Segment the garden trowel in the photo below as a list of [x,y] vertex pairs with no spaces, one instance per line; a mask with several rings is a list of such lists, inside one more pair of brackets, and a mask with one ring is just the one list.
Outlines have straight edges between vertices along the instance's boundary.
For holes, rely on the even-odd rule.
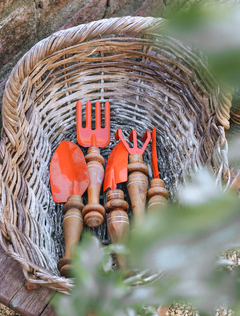
[[[129,207],[128,203],[124,199],[124,192],[116,187],[118,183],[126,182],[128,177],[128,173],[127,169],[128,163],[128,152],[122,142],[120,141],[114,148],[109,156],[105,171],[104,187],[104,191],[110,189],[106,194],[107,198],[107,202],[105,206],[106,211],[109,212],[107,219],[107,224],[108,230],[112,243],[116,244],[117,243],[125,244],[128,238],[129,234],[129,221],[128,216],[126,212]],[[126,256],[118,254],[116,257],[117,261],[117,265],[120,267],[126,267]]]
[[62,141],[54,153],[51,160],[49,172],[50,178],[50,182],[53,199],[56,203],[60,203],[67,202],[63,208],[64,217],[63,222],[63,226],[65,241],[65,254],[64,258],[60,259],[58,263],[58,266],[61,276],[68,276],[71,260],[71,252],[73,248],[78,242],[80,238],[83,226],[83,218],[81,212],[84,206],[82,202],[82,196],[88,187],[89,181],[88,171],[84,155],[79,147],[75,144],[69,141]]

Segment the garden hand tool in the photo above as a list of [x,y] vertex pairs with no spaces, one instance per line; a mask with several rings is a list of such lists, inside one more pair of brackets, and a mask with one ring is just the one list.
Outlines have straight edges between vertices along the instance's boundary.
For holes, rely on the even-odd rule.
[[77,139],[79,144],[84,147],[89,147],[88,152],[85,158],[86,159],[90,182],[88,189],[88,205],[85,206],[82,212],[84,219],[85,224],[91,227],[96,227],[100,226],[103,222],[105,213],[105,210],[103,206],[99,204],[99,199],[100,191],[104,175],[104,170],[103,166],[105,162],[104,158],[100,155],[100,151],[98,147],[104,147],[108,145],[110,141],[110,106],[109,102],[105,102],[105,128],[101,128],[101,110],[99,101],[96,102],[95,107],[95,130],[92,130],[91,123],[91,105],[90,101],[87,101],[86,106],[86,126],[87,127],[83,128],[82,123],[82,105],[79,100],[77,103]]
[[148,207],[148,212],[151,213],[157,211],[155,210],[160,210],[160,209],[168,204],[167,200],[169,196],[169,193],[165,188],[163,180],[160,179],[157,160],[156,136],[156,127],[154,127],[152,133],[152,166],[154,178],[150,183],[151,187],[148,191],[148,200],[149,198]]
[[143,137],[144,144],[142,148],[137,148],[137,135],[136,130],[132,130],[128,140],[133,141],[133,148],[129,147],[122,134],[122,130],[118,129],[115,136],[116,140],[120,138],[130,155],[129,157],[128,172],[129,176],[128,178],[127,187],[131,202],[133,211],[135,228],[139,227],[142,223],[144,219],[145,213],[145,209],[146,197],[148,186],[148,181],[147,177],[148,171],[147,165],[143,161],[142,155],[151,139],[151,135],[150,131],[146,131]]
[[[127,178],[128,152],[122,142],[119,142],[114,148],[109,156],[105,171],[104,188],[105,192],[108,188],[112,189],[106,193],[107,198],[107,202],[105,206],[106,211],[109,212],[107,219],[107,224],[108,230],[112,243],[120,243],[124,244],[127,242],[129,234],[129,221],[128,216],[126,212],[129,207],[128,203],[124,199],[124,192],[116,187],[118,183],[126,182]],[[126,256],[117,254],[116,257],[118,267],[126,267]]]
[[68,276],[68,272],[71,264],[71,253],[72,249],[78,242],[82,232],[83,224],[83,220],[81,212],[83,208],[82,195],[86,190],[89,184],[89,179],[87,167],[84,156],[80,148],[70,141],[62,141],[57,148],[52,157],[50,164],[49,174],[50,176],[50,183],[52,192],[53,200],[57,203],[67,202],[63,208],[64,217],[63,222],[63,226],[65,241],[65,257],[59,260],[58,265],[59,270],[62,276]]

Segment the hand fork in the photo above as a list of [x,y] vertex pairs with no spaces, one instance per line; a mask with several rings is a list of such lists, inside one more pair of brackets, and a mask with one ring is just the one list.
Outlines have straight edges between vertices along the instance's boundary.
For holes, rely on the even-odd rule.
[[91,227],[98,227],[103,223],[105,212],[105,210],[103,206],[99,204],[99,197],[104,175],[104,170],[103,166],[105,162],[104,158],[101,156],[99,147],[104,147],[108,145],[110,141],[110,106],[109,102],[105,102],[105,127],[101,129],[101,110],[99,101],[96,102],[95,107],[95,130],[92,129],[91,124],[92,119],[91,112],[91,105],[90,101],[87,101],[86,106],[86,127],[82,128],[82,105],[79,100],[77,103],[77,140],[80,145],[84,147],[89,147],[88,152],[85,158],[86,159],[90,183],[88,189],[88,204],[83,208],[82,213],[85,224]]
[[130,155],[129,158],[128,172],[129,174],[127,183],[127,187],[131,202],[134,218],[134,223],[136,228],[140,226],[144,222],[145,210],[146,198],[148,186],[148,178],[147,180],[148,169],[147,165],[143,161],[142,155],[151,139],[151,135],[150,131],[146,131],[143,137],[144,144],[142,148],[137,148],[137,135],[136,130],[132,130],[128,140],[133,141],[133,146],[131,149],[128,144],[125,140],[122,134],[122,130],[118,129],[115,136],[115,140],[121,139],[121,140],[128,151]]

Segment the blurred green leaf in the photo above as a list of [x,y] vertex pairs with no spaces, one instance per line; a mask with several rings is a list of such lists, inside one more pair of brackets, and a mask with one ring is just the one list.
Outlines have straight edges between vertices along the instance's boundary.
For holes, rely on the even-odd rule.
[[229,144],[228,157],[229,163],[232,167],[234,165],[238,167],[239,170],[240,162],[240,139],[239,137],[235,137],[231,139],[229,139]]
[[[153,273],[158,272],[168,276],[167,282],[163,282],[164,278],[160,278],[153,284],[156,292],[152,295],[156,297],[160,296],[165,300],[184,299],[190,301],[204,311],[209,311],[213,309],[219,296],[228,296],[234,302],[236,295],[232,293],[231,284],[234,286],[234,278],[232,279],[222,272],[219,274],[215,272],[219,268],[216,264],[216,258],[219,253],[227,249],[240,246],[240,221],[239,202],[234,195],[217,190],[210,181],[210,188],[209,185],[209,178],[204,170],[204,178],[207,183],[198,186],[198,193],[202,195],[201,187],[205,193],[205,187],[214,193],[209,195],[207,201],[203,203],[192,203],[179,206],[171,205],[168,208],[146,218],[144,225],[137,230],[130,240],[129,246],[131,253],[131,262],[133,266],[137,266],[141,269],[148,269]],[[193,189],[191,192],[191,185],[195,187],[195,182],[189,183],[187,192],[197,194]]]
[[148,306],[148,307],[144,309],[144,315],[149,316],[158,316],[158,313],[156,308],[152,306]]
[[239,31],[240,25],[240,10],[239,3],[233,2],[235,3],[231,5],[229,1],[228,4],[220,3],[216,1],[199,1],[191,4],[188,10],[175,12],[170,16],[168,24],[166,28],[166,34],[178,39],[186,44],[197,48],[200,50],[207,56],[210,69],[215,78],[224,83],[233,86],[237,86],[240,78],[240,35]]
[[[231,248],[240,246],[240,211],[239,202],[233,194],[222,192],[212,180],[212,176],[204,169],[179,191],[183,197],[182,204],[178,206],[174,204],[152,215],[147,216],[144,225],[134,232],[130,238],[128,246],[112,245],[103,247],[97,238],[89,235],[84,235],[80,245],[74,253],[72,274],[74,278],[75,286],[70,296],[58,294],[54,300],[54,304],[60,316],[85,316],[90,312],[97,316],[152,315],[156,312],[153,308],[146,308],[146,306],[156,306],[169,304],[175,300],[184,300],[196,305],[203,315],[213,310],[217,304],[222,304],[225,299],[238,309],[237,303],[240,297],[239,272],[237,268],[230,273],[221,267],[229,262],[218,257],[219,253]],[[148,283],[141,277],[147,273],[145,272],[124,280],[124,271],[120,270],[113,272],[111,268],[110,254],[114,251],[125,254],[130,251],[129,257],[132,268],[148,271],[148,275],[158,272],[159,276],[154,282]],[[189,194],[200,195],[201,199],[186,199]],[[139,286],[133,284],[143,284]]]
[[120,244],[111,244],[107,246],[104,250],[105,252],[118,254],[127,255],[129,254],[129,250],[126,245]]
[[[116,247],[112,246],[104,247],[100,244],[99,240],[95,237],[85,234],[82,239],[81,244],[74,252],[72,274],[74,277],[75,287],[69,296],[57,294],[53,301],[55,307],[57,312],[60,316],[73,316],[71,315],[86,316],[90,312],[97,316],[113,316],[111,315],[122,316],[128,314],[127,309],[132,305],[126,303],[130,293],[134,290],[124,281],[123,271],[119,270],[114,272],[112,270],[110,253],[114,250],[116,250],[122,253],[128,253],[124,246],[117,245]],[[136,309],[142,310],[143,300],[140,301],[132,302]]]

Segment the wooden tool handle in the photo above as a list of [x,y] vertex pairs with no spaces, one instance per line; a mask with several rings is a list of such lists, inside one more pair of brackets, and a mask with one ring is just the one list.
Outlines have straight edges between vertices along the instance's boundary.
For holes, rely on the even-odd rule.
[[105,162],[103,157],[100,154],[99,148],[95,147],[91,147],[88,149],[88,153],[85,159],[86,159],[89,176],[90,183],[88,189],[88,205],[85,206],[82,212],[84,219],[85,224],[91,227],[98,227],[103,223],[105,214],[105,210],[103,206],[99,204],[99,197],[104,175],[104,170],[103,166]]
[[[129,220],[126,211],[129,207],[128,203],[124,199],[124,194],[122,190],[114,189],[116,190],[111,190],[107,192],[107,202],[105,206],[106,211],[109,212],[107,219],[107,224],[108,230],[112,243],[119,243],[124,244],[127,242],[129,234]],[[117,263],[118,267],[126,267],[126,255],[116,255]]]
[[134,219],[135,228],[139,227],[143,223],[145,215],[145,210],[146,198],[148,186],[148,181],[147,177],[148,171],[147,165],[143,161],[143,157],[139,154],[133,154],[129,156],[128,174],[129,173],[127,184],[127,187],[131,202]]
[[149,198],[148,207],[148,212],[151,213],[155,212],[164,208],[168,203],[169,192],[165,189],[164,183],[163,180],[159,179],[152,179],[150,183],[151,187],[148,191],[148,200]]
[[67,203],[64,205],[63,210],[64,215],[63,224],[63,228],[65,240],[65,254],[64,258],[60,259],[58,263],[58,268],[62,276],[69,277],[69,270],[71,266],[71,254],[72,250],[78,243],[82,232],[83,226],[83,220],[81,212],[83,208],[82,200],[81,196],[77,195],[71,195],[68,199]]

